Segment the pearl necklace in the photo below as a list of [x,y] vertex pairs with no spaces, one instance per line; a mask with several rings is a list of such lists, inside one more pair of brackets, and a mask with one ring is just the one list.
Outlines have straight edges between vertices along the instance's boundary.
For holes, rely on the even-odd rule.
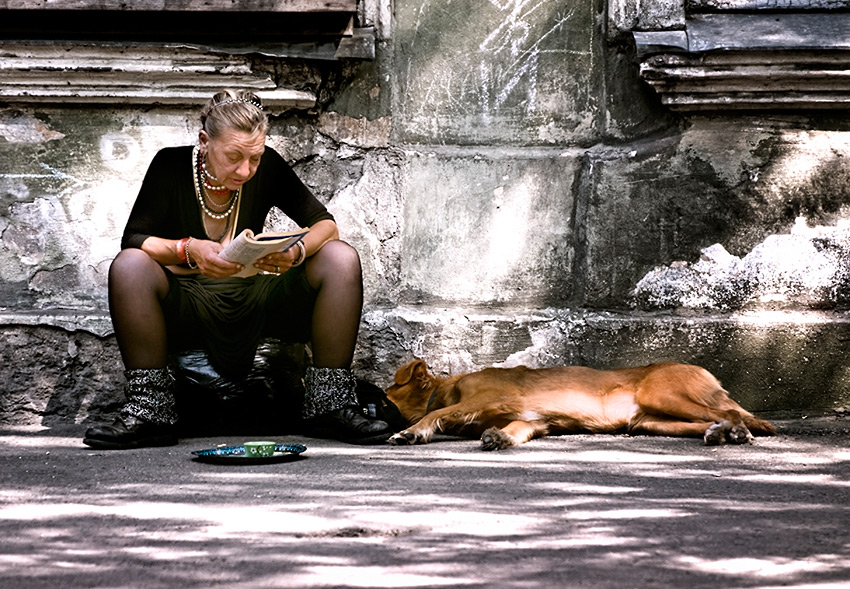
[[214,219],[219,220],[229,217],[235,207],[241,192],[241,187],[235,191],[231,191],[231,198],[229,202],[220,206],[225,206],[228,208],[221,212],[213,210],[207,202],[201,187],[200,176],[201,167],[200,166],[199,148],[196,145],[193,151],[193,179],[196,196],[199,203],[204,214]]
[[[203,184],[207,191],[216,194],[224,194],[230,190],[223,186],[217,178],[209,172],[206,166],[206,154],[200,156],[200,168],[203,173]],[[211,182],[219,183],[217,184],[212,184]]]
[[205,179],[203,179],[202,183],[206,191],[213,194],[218,194],[218,195],[227,193],[231,191],[224,186],[220,185],[214,185],[209,182]]
[[200,166],[205,176],[210,180],[214,182],[221,182],[209,172],[206,166],[206,155],[204,154],[201,158],[200,162]]
[[[225,226],[222,232],[219,236],[215,238],[210,238],[214,241],[220,242],[228,232],[230,228],[231,220],[230,216],[228,216],[226,222]],[[206,231],[206,226],[205,229]]]

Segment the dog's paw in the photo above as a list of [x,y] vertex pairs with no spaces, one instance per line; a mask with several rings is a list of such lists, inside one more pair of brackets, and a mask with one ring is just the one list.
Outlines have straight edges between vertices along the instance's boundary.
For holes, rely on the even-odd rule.
[[726,433],[726,437],[729,442],[733,444],[748,444],[752,442],[753,436],[744,424],[739,424],[734,426]]
[[513,440],[505,433],[500,429],[493,427],[484,431],[481,437],[482,445],[482,449],[487,451],[500,450],[512,447],[515,445]]
[[391,436],[386,442],[391,445],[398,446],[412,445],[416,443],[416,436],[408,431],[402,431]]
[[731,422],[724,420],[725,421],[718,422],[708,427],[704,435],[704,444],[710,446],[723,445],[727,440],[727,434],[732,428]]

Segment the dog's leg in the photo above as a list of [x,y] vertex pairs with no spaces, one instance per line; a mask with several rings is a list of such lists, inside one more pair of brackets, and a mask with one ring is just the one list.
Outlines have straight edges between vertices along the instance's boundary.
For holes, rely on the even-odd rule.
[[415,424],[407,429],[395,434],[389,438],[388,443],[392,445],[409,445],[429,442],[435,433],[448,432],[466,426],[475,421],[478,416],[478,412],[474,410],[476,406],[466,406],[462,403],[432,411]]
[[728,441],[733,444],[738,444],[751,443],[753,439],[752,435],[743,423],[739,424],[734,424],[726,419],[709,426],[706,430],[704,436],[704,441],[706,445],[721,445]]
[[428,443],[433,436],[433,431],[429,432],[417,427],[416,429],[412,428],[393,434],[387,441],[390,445],[397,446],[412,445],[422,443]]
[[[644,412],[655,415],[696,422],[708,422],[717,423],[728,421],[732,423],[734,429],[725,436],[731,443],[746,443],[752,439],[751,430],[759,434],[774,435],[776,430],[773,425],[752,415],[735,402],[710,373],[697,367],[690,366],[685,368],[691,372],[690,376],[677,384],[672,384],[663,378],[647,378],[636,392],[635,400]],[[659,371],[658,375],[663,376],[665,371]]]
[[[723,438],[733,443],[748,443],[753,438],[747,427],[742,414],[743,410],[729,398],[726,390],[706,388],[703,392],[694,385],[694,390],[679,392],[663,385],[649,386],[644,386],[635,397],[643,413],[671,419],[710,424],[727,422],[731,423],[731,429],[722,428]],[[715,439],[719,433],[712,433],[710,438]]]
[[725,443],[742,444],[751,442],[753,438],[749,431],[743,423],[735,424],[728,420],[691,422],[682,421],[654,416],[648,416],[644,415],[629,426],[629,433],[638,434],[692,437],[702,437],[706,445],[720,445]]
[[[662,416],[669,416],[670,418],[695,422],[715,422],[725,420],[732,421],[733,423],[742,422],[742,417],[738,411],[715,408],[693,401],[688,394],[656,389],[649,391],[643,390],[636,396],[636,400],[642,411],[648,414]],[[718,395],[722,392],[718,391]]]
[[655,416],[643,415],[628,425],[628,434],[638,434],[668,436],[685,437],[703,437],[709,427],[716,423],[712,421],[701,421],[697,422],[685,421]]
[[548,434],[548,428],[544,422],[532,422],[516,420],[511,422],[502,428],[491,427],[484,431],[481,438],[483,450],[502,450],[522,444],[533,438]]

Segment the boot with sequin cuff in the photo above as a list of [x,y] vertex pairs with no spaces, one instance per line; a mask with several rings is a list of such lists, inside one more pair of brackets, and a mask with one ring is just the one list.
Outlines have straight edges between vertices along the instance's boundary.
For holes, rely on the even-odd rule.
[[360,407],[355,391],[356,381],[351,369],[335,368],[320,368],[308,367],[305,379],[305,395],[303,412],[308,434],[318,437],[335,439],[352,444],[372,444],[384,442],[394,433],[385,421],[368,417]]
[[177,445],[176,427],[177,415],[175,408],[174,387],[175,379],[169,368],[161,369],[136,369],[124,371],[127,381],[126,392],[127,402],[111,425],[95,426],[87,430],[83,442],[88,446],[101,449],[122,449]]

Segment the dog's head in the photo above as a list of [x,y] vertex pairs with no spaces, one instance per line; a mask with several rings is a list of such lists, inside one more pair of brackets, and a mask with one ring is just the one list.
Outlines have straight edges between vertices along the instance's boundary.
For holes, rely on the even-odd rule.
[[429,373],[425,361],[417,359],[397,369],[394,379],[394,384],[386,389],[387,396],[394,403],[405,418],[412,424],[417,422],[425,415],[428,402],[438,383],[437,379]]

